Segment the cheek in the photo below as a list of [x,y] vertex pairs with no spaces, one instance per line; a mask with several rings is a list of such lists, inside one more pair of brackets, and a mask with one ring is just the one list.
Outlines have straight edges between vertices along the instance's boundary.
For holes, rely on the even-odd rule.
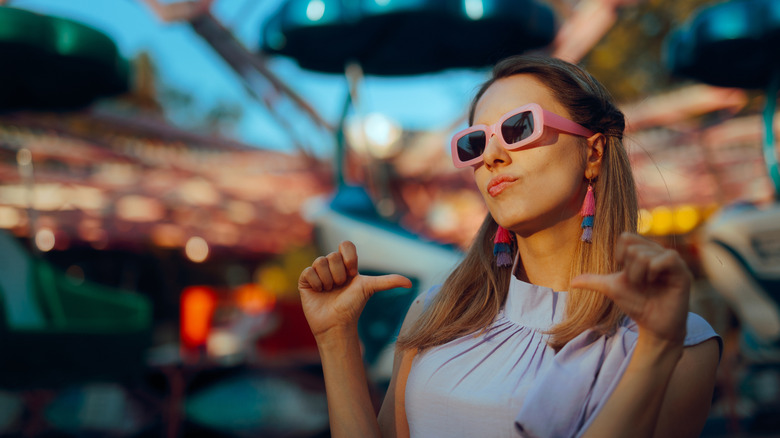
[[[580,156],[581,150],[576,143],[572,142],[562,143],[549,147],[539,149],[540,154],[537,163],[547,171],[555,173],[563,173],[578,178],[584,174],[584,165]],[[546,154],[544,156],[540,155],[542,151]]]
[[553,145],[552,147],[542,147],[531,149],[524,151],[522,155],[517,157],[518,165],[523,168],[523,173],[529,177],[533,177],[532,181],[545,180],[553,178],[559,178],[561,174],[567,173],[569,166],[565,163],[563,154],[557,153],[556,149]]
[[555,194],[561,196],[570,192],[576,192],[584,175],[584,169],[580,162],[577,149],[569,147],[565,148],[551,147],[546,150],[542,148],[526,151],[530,153],[524,163],[525,173],[528,178],[528,187],[540,196],[551,195]]

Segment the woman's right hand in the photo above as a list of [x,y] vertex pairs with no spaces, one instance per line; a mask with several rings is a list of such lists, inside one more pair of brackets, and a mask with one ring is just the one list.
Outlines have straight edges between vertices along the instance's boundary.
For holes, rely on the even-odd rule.
[[299,278],[298,285],[304,312],[313,334],[318,341],[332,333],[338,334],[357,329],[357,322],[362,311],[369,298],[376,292],[399,287],[412,287],[411,281],[402,275],[366,276],[358,274],[358,259],[356,249],[352,242],[347,241],[340,243],[338,251],[317,258],[312,265],[303,270]]

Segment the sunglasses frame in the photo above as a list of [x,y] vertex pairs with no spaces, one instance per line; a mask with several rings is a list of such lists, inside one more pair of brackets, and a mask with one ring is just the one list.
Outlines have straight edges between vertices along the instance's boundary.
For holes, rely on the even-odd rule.
[[[457,141],[469,133],[481,131],[485,132],[486,138],[485,150],[492,136],[496,135],[501,145],[507,150],[514,151],[541,139],[545,127],[549,127],[562,132],[584,137],[591,137],[594,133],[580,125],[566,118],[546,110],[536,103],[529,103],[505,113],[494,125],[474,125],[456,133],[451,140],[451,150],[453,163],[456,168],[463,168],[475,165],[483,161],[484,152],[476,158],[466,161],[461,161],[458,157]],[[508,119],[520,113],[528,111],[532,113],[534,124],[534,129],[531,135],[525,139],[512,144],[506,143],[501,132],[501,126]]]

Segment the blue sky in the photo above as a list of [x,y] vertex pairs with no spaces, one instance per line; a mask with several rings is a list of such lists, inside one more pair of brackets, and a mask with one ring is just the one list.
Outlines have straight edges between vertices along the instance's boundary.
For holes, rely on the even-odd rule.
[[[244,90],[238,77],[216,53],[184,23],[163,23],[139,0],[10,0],[10,6],[77,20],[111,35],[125,58],[131,58],[144,50],[150,54],[159,73],[159,82],[192,93],[195,97],[193,112],[204,112],[220,101],[237,103],[243,108],[243,115],[234,133],[237,139],[254,146],[292,151],[288,134],[279,128],[263,106],[253,100]],[[382,112],[408,129],[422,130],[447,128],[461,117],[469,100],[485,73],[469,71],[451,71],[423,76],[391,78],[367,77],[361,88],[361,113]],[[302,70],[291,60],[279,58],[271,60],[270,68],[317,109],[328,121],[336,122],[347,90],[346,79],[339,75],[320,74]],[[284,0],[216,0],[211,11],[248,47],[256,51],[264,21]],[[308,140],[321,154],[328,154],[334,141],[320,133],[316,137]],[[311,124],[303,119],[294,129],[304,135],[311,132]],[[290,111],[288,115],[304,117],[294,107],[282,106],[280,111]],[[187,129],[187,121],[172,114],[175,123]]]

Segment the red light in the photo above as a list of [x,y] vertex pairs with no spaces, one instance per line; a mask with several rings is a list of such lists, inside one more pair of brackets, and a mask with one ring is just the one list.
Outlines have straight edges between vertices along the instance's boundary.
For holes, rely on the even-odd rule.
[[256,284],[246,284],[239,287],[236,291],[236,301],[239,307],[246,313],[250,315],[256,315],[270,311],[275,306],[276,297],[260,286]]
[[216,304],[216,294],[213,289],[201,286],[195,286],[184,289],[180,299],[180,334],[182,343],[185,347],[192,348],[205,345],[210,331],[212,318]]

